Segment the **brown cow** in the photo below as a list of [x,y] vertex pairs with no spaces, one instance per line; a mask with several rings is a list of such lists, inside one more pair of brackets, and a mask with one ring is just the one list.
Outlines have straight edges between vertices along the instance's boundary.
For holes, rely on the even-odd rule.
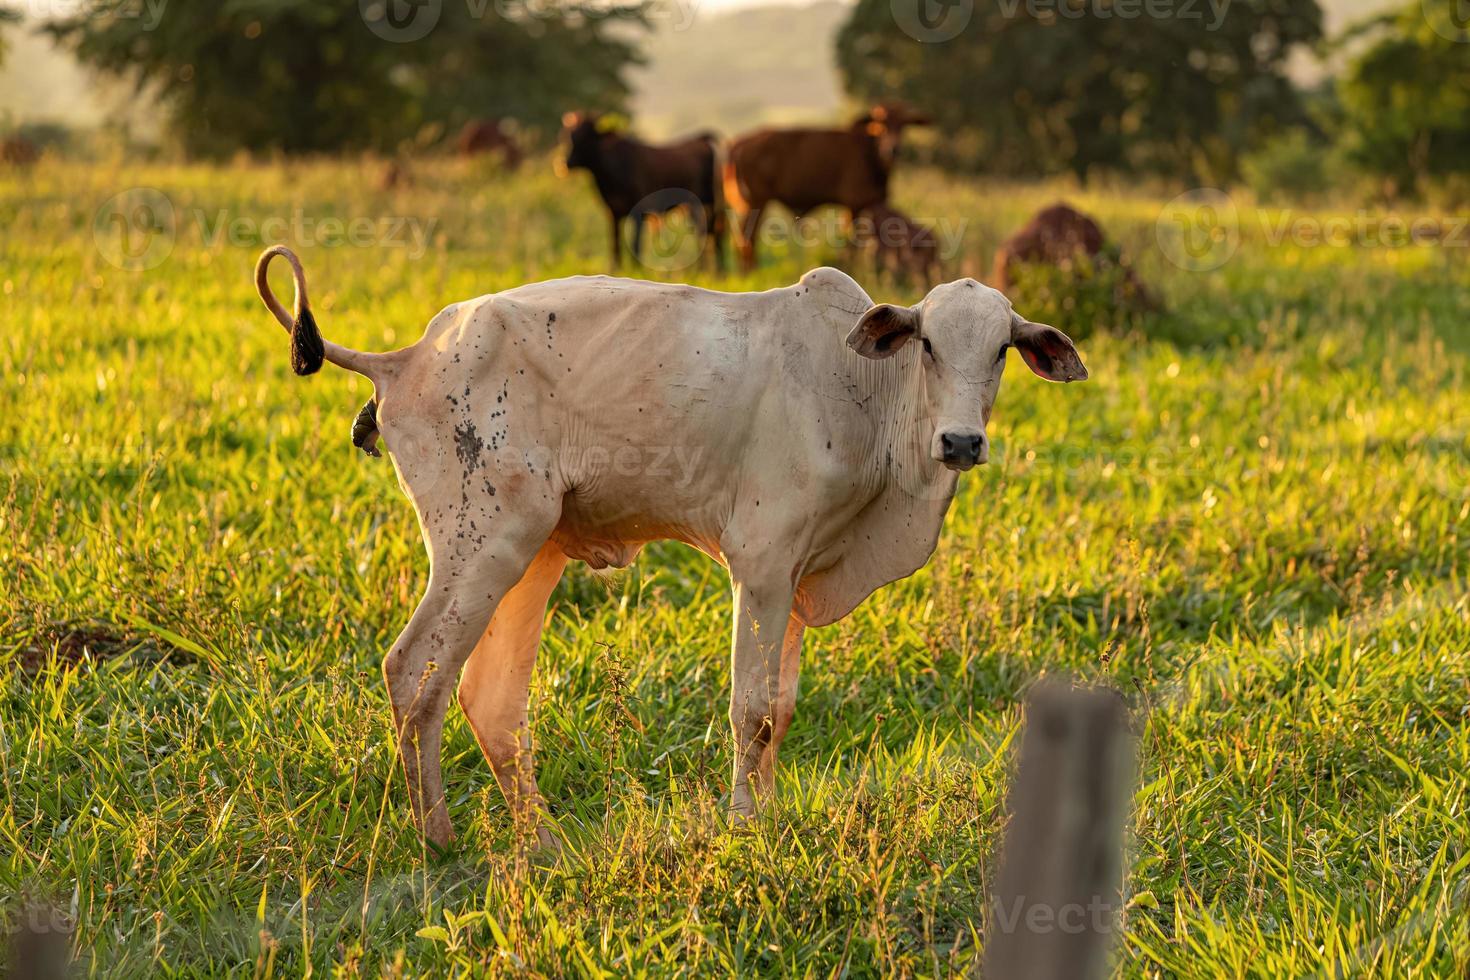
[[474,119],[464,125],[456,141],[456,149],[461,156],[468,157],[489,153],[498,153],[505,169],[515,170],[523,160],[523,153],[511,134],[507,121],[499,118]]
[[723,213],[717,171],[716,135],[704,132],[672,144],[652,145],[608,129],[599,114],[572,112],[563,117],[568,152],[564,162],[567,169],[587,169],[593,176],[598,192],[610,212],[613,268],[621,264],[621,224],[628,217],[634,218],[633,258],[640,262],[644,220],[686,206],[697,223],[702,221],[707,238],[713,238],[715,266],[723,264]]
[[928,288],[939,280],[941,272],[939,244],[932,230],[886,204],[879,203],[863,209],[854,220],[854,239],[860,247],[872,250],[876,269],[885,269],[891,275],[901,278],[911,278]]
[[36,163],[40,155],[39,149],[33,141],[26,137],[18,135],[13,135],[0,142],[0,162],[9,165],[20,167],[27,167]]
[[839,205],[855,215],[862,210],[887,201],[889,181],[904,126],[929,124],[929,118],[899,103],[877,105],[845,129],[765,129],[739,137],[730,146],[724,174],[725,195],[735,213],[737,244],[747,271],[755,266],[755,241],[765,207],[774,201],[783,204],[799,218],[821,205]]
[[408,185],[410,181],[410,176],[406,164],[396,160],[391,160],[386,165],[380,175],[378,183],[378,189],[385,192],[395,190]]
[[[1012,272],[1016,264],[1044,264],[1062,267],[1069,266],[1079,255],[1094,259],[1104,254],[1106,239],[1100,227],[1093,219],[1064,203],[1057,203],[1041,210],[1022,228],[1005,241],[996,252],[992,273],[992,283],[997,290],[1008,291],[1013,287]],[[1128,267],[1123,265],[1124,295],[1117,297],[1120,303],[1130,300],[1147,309],[1157,309],[1159,304]]]

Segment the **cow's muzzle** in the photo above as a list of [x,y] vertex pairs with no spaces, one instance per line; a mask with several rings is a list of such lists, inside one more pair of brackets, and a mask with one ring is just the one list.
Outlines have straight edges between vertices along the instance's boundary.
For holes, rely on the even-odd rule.
[[957,429],[938,433],[936,459],[948,468],[958,471],[965,471],[988,461],[989,450],[988,439],[984,432],[971,429]]

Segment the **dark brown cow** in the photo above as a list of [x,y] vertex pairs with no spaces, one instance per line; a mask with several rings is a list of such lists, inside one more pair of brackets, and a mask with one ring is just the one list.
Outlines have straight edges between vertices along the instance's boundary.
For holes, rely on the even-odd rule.
[[938,241],[932,230],[886,204],[879,203],[863,209],[854,220],[854,238],[860,247],[872,250],[876,268],[885,270],[895,277],[914,279],[928,288],[938,281],[941,272],[940,251]]
[[505,120],[497,118],[475,119],[465,124],[456,140],[456,150],[462,156],[467,157],[490,153],[498,153],[506,169],[515,170],[523,160],[523,153],[510,132]]
[[610,214],[613,268],[621,264],[621,224],[626,217],[634,219],[633,258],[640,261],[644,220],[683,207],[690,209],[692,219],[703,223],[705,234],[714,241],[714,260],[717,266],[723,263],[723,213],[717,171],[717,136],[705,132],[668,145],[651,145],[601,126],[602,117],[595,113],[567,113],[563,118],[568,152],[564,163],[568,169],[588,169]]
[[13,166],[24,167],[32,165],[39,159],[40,154],[39,147],[27,137],[16,135],[0,140],[0,162]]
[[381,173],[378,184],[378,190],[387,192],[406,186],[410,183],[410,176],[406,164],[393,160],[388,162]]
[[895,102],[877,105],[845,129],[765,129],[745,135],[731,143],[724,173],[725,195],[736,215],[735,231],[744,266],[748,270],[755,265],[755,241],[765,208],[774,201],[783,204],[799,218],[822,205],[839,205],[855,215],[864,209],[887,201],[889,181],[904,126],[929,124],[929,118]]
[[[1095,259],[1104,252],[1106,238],[1100,226],[1090,217],[1064,203],[1057,203],[1041,210],[1022,228],[1005,241],[997,251],[992,270],[992,285],[1003,292],[1012,289],[1012,271],[1017,264],[1041,264],[1066,267],[1080,255]],[[1129,299],[1147,309],[1158,309],[1158,302],[1135,276],[1130,268],[1124,266],[1124,287],[1132,296],[1119,296],[1120,301]]]

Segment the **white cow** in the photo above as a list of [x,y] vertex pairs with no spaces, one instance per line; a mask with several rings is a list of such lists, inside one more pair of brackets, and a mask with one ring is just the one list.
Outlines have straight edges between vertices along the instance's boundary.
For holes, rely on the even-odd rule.
[[[439,773],[442,728],[452,685],[512,810],[537,822],[542,841],[551,845],[530,760],[528,693],[547,600],[570,558],[598,567],[627,566],[646,542],[673,538],[698,548],[728,568],[734,597],[730,717],[735,748],[730,807],[743,816],[772,784],[775,757],[793,716],[803,631],[847,616],[869,593],[922,567],[934,549],[960,473],[988,459],[986,428],[1011,346],[1043,379],[1081,381],[1088,375],[1071,341],[1057,329],[1021,319],[1001,293],[969,279],[937,286],[915,307],[875,304],[849,276],[831,268],[816,269],[792,286],[755,293],[724,293],[686,286],[603,277],[578,277],[534,284],[448,306],[431,320],[421,341],[390,353],[365,353],[322,341],[310,312],[303,269],[290,250],[276,245],[260,256],[255,279],[266,306],[291,333],[294,368],[305,375],[327,361],[369,377],[376,387],[377,427],[418,514],[431,565],[428,589],[383,665],[415,817],[427,839],[442,846],[452,836]],[[295,322],[267,286],[267,263],[279,253],[293,266]]]

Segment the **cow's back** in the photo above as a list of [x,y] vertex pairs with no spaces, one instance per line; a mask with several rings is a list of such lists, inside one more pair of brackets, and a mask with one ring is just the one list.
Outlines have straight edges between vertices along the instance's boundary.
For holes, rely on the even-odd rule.
[[598,566],[627,564],[646,541],[673,537],[715,555],[722,532],[752,472],[769,473],[772,452],[794,454],[777,472],[799,465],[818,436],[814,424],[821,414],[802,407],[822,404],[821,389],[847,355],[843,338],[871,301],[845,273],[821,268],[794,285],[758,293],[724,293],[687,286],[598,277],[580,277],[525,286],[476,302],[495,306],[494,317],[478,317],[498,346],[478,387],[493,389],[505,385],[507,409],[495,406],[506,443],[550,446],[556,460],[554,492],[564,492],[564,517],[557,539],[567,553]]
[[[794,285],[758,292],[729,293],[685,285],[596,276],[571,278],[523,286],[497,295],[493,299],[520,327],[521,336],[558,369],[546,380],[564,403],[604,416],[612,406],[627,404],[650,418],[639,426],[641,432],[660,425],[699,425],[705,404],[722,413],[747,412],[795,361],[845,357],[844,336],[872,301],[850,277],[834,269],[817,269]],[[721,428],[731,428],[732,420],[724,417]]]
[[733,142],[728,154],[741,194],[755,208],[775,200],[800,215],[825,204],[840,205],[856,211],[886,198],[886,187],[873,159],[871,141],[862,134],[846,130],[804,129],[777,129],[757,131]]
[[1078,255],[1095,256],[1101,252],[1105,242],[1101,227],[1088,216],[1065,204],[1058,203],[1042,209],[1023,227],[1002,243],[995,256],[992,274],[992,285],[1004,292],[1011,287],[1011,267],[1015,262],[1028,263],[1063,264]]
[[647,172],[645,181],[655,189],[675,188],[690,191],[703,203],[710,204],[716,202],[715,191],[717,186],[715,140],[711,135],[702,134],[664,146],[647,145],[645,151]]

